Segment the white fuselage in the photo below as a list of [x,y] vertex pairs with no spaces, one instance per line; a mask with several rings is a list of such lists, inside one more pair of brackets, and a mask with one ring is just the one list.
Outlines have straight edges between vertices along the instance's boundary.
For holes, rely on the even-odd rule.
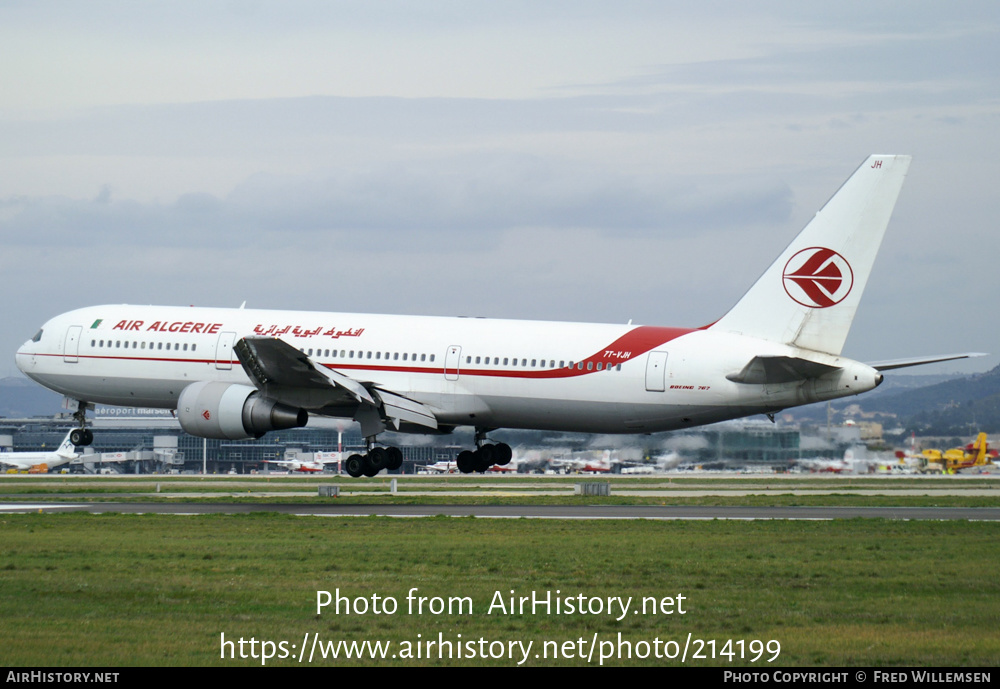
[[179,394],[191,383],[208,380],[253,386],[232,349],[243,336],[278,337],[308,355],[313,361],[362,383],[371,383],[426,405],[443,425],[617,433],[645,433],[689,427],[863,392],[876,386],[878,373],[866,365],[829,354],[807,352],[809,357],[839,368],[833,375],[772,386],[727,380],[756,356],[801,356],[803,349],[714,330],[623,325],[211,308],[111,305],[78,309],[53,318],[16,353],[17,366],[38,383],[76,400],[126,406],[176,408]]

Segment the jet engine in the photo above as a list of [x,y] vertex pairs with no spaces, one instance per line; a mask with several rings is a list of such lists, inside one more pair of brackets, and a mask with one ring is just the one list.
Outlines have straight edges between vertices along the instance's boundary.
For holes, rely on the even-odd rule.
[[261,437],[267,432],[305,426],[308,420],[308,413],[303,409],[290,406],[263,397],[257,389],[244,385],[203,381],[188,385],[181,393],[178,400],[177,416],[184,431],[197,437],[236,440]]

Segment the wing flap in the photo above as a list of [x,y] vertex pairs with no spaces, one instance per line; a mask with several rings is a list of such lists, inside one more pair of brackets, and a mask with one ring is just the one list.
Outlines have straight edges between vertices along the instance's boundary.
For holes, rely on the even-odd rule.
[[375,393],[381,401],[385,416],[392,422],[395,429],[399,430],[401,422],[406,422],[436,430],[439,429],[435,414],[427,407],[420,403],[392,392],[375,387]]

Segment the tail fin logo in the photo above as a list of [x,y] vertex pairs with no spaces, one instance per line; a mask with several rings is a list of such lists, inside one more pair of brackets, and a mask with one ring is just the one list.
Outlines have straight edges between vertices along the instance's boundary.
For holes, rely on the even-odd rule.
[[853,271],[845,258],[833,250],[822,247],[811,247],[798,252],[787,262],[783,272],[783,282],[786,293],[796,302],[808,308],[827,308],[837,304],[847,297],[853,286]]

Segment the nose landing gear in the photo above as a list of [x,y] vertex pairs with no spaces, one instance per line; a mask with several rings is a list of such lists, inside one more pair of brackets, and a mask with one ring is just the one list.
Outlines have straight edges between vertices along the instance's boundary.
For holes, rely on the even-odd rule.
[[86,411],[89,405],[84,401],[77,401],[78,406],[77,411],[73,413],[73,418],[77,421],[79,427],[70,432],[70,442],[76,446],[88,446],[92,444],[94,439],[93,432],[86,427],[87,420],[86,417]]

